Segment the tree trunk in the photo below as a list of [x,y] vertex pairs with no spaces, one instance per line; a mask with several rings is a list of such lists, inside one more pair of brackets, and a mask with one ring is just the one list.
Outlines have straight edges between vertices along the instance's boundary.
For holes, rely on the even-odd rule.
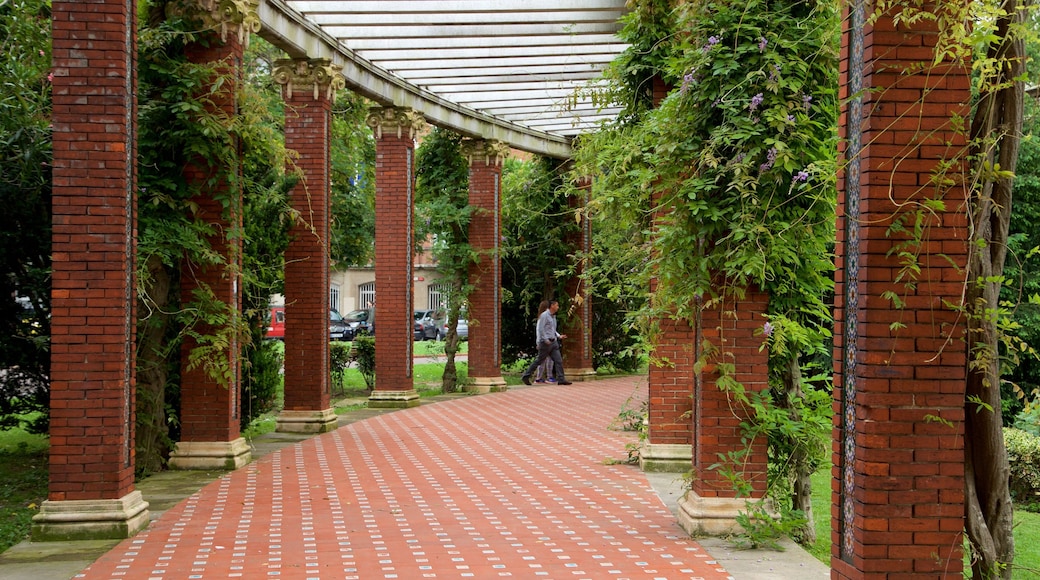
[[[803,511],[807,523],[795,531],[797,541],[805,546],[815,543],[816,538],[811,499],[811,476],[813,472],[809,450],[806,446],[807,441],[801,441],[795,436],[787,436],[787,442],[791,449],[792,481],[791,509]],[[801,385],[802,377],[798,356],[793,352],[781,371],[784,391],[779,400],[780,406],[787,411],[792,422],[801,422],[801,414],[794,402],[803,396]]]
[[461,290],[461,283],[457,279],[451,283],[451,292],[449,296],[449,305],[445,322],[447,329],[445,339],[445,350],[446,360],[442,378],[442,392],[447,393],[455,392],[458,388],[458,380],[455,359],[458,347],[457,325],[460,313],[459,297]]
[[1005,172],[1015,172],[1023,119],[1024,85],[1019,79],[1024,73],[1024,46],[1013,27],[1023,22],[1019,0],[1005,0],[1003,6],[1007,15],[997,21],[999,42],[990,47],[988,57],[1000,60],[1001,74],[989,82],[1007,85],[997,90],[983,92],[972,121],[971,134],[972,157],[979,183],[972,195],[970,209],[973,229],[970,242],[965,306],[968,313],[968,361],[965,410],[965,508],[966,530],[972,551],[973,578],[1011,578],[1014,547],[1012,532],[1013,510],[1008,481],[1009,467],[1002,429],[999,346],[1001,331],[994,313],[999,306],[1000,276],[1003,272],[1012,202],[1012,179],[1009,174],[996,174],[995,169]]
[[147,262],[148,281],[141,282],[147,287],[138,305],[136,410],[135,462],[137,473],[154,473],[164,469],[171,445],[166,409],[166,390],[169,372],[169,346],[167,336],[170,308],[169,303],[171,280],[160,258],[152,257]]

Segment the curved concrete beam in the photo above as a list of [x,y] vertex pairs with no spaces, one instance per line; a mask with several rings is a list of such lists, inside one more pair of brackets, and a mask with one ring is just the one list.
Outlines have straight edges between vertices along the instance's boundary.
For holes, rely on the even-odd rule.
[[570,138],[534,130],[475,111],[451,102],[411,84],[370,63],[344,47],[317,25],[306,20],[280,0],[264,0],[260,3],[259,14],[262,24],[260,36],[283,50],[292,58],[326,58],[343,67],[343,74],[350,89],[385,106],[409,107],[423,115],[429,123],[449,129],[468,137],[501,141],[516,149],[559,159],[568,159],[572,156]]

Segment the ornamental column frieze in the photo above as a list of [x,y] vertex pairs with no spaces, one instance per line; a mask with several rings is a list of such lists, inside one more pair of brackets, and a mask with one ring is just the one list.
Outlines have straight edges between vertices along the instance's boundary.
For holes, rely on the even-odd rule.
[[469,267],[469,278],[473,288],[469,297],[469,310],[467,314],[470,327],[468,362],[471,382],[465,390],[480,393],[506,390],[506,384],[501,374],[501,268],[500,251],[501,229],[501,167],[509,152],[508,146],[500,141],[477,139],[464,139],[461,145],[461,152],[469,160],[469,205],[474,208],[469,225],[469,243],[477,255],[477,261]]
[[176,0],[166,5],[166,17],[179,17],[198,20],[205,28],[214,30],[219,34],[222,42],[227,43],[230,35],[240,44],[248,46],[250,34],[259,32],[262,25],[259,15],[260,0]]
[[396,408],[417,406],[420,400],[415,389],[412,368],[413,329],[414,177],[414,159],[415,137],[427,127],[420,113],[407,108],[385,107],[372,109],[365,123],[373,129],[376,145],[375,307],[376,347],[376,382],[369,401],[369,407]]
[[285,107],[285,146],[297,154],[293,168],[301,177],[290,193],[290,203],[299,218],[293,225],[285,255],[284,278],[285,315],[284,404],[277,420],[278,432],[313,433],[332,431],[338,422],[331,406],[329,322],[330,173],[331,111],[336,91],[346,85],[339,68],[326,59],[276,60],[273,78],[281,86]]
[[333,64],[330,59],[280,59],[275,61],[272,77],[275,82],[282,87],[282,97],[287,101],[293,100],[298,92],[310,92],[314,101],[321,99],[331,102],[335,101],[337,91],[344,89],[347,84],[342,74],[342,66]]

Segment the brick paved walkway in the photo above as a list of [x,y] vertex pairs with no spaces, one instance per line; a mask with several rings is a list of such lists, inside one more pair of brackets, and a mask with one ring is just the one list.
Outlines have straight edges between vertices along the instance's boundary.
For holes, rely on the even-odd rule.
[[560,386],[535,386],[402,410],[357,422],[275,452],[221,478],[166,512],[145,531],[125,541],[77,575],[76,579],[356,579],[360,580],[440,578],[663,579],[726,579],[731,577],[698,544],[687,538],[637,467],[611,463],[627,457],[626,444],[636,442],[635,434],[608,429],[628,399],[646,399],[645,376]]

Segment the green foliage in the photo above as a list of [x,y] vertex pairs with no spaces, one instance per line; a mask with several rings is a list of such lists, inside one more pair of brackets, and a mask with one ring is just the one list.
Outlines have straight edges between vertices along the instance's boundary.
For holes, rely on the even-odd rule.
[[34,432],[47,432],[49,416],[50,259],[51,229],[51,162],[50,109],[51,105],[50,66],[50,3],[45,0],[14,0],[0,3],[0,175],[0,202],[4,209],[4,225],[0,230],[0,367],[6,371],[0,375],[0,430],[22,426]]
[[1003,369],[1002,397],[1007,415],[1012,417],[1040,395],[1040,360],[1035,353],[1040,347],[1040,300],[1030,299],[1040,296],[1040,233],[1036,227],[1040,220],[1040,127],[1040,109],[1034,99],[1026,99],[1026,119],[1019,154],[1013,193],[1015,207],[1010,217],[1008,247],[1008,258],[1005,264],[1004,275],[1007,280],[1001,291],[1001,301],[1009,306],[1011,319],[1015,326],[1014,336],[1027,345],[1027,349],[1006,349],[1003,354]]
[[[188,364],[202,365],[222,383],[232,382],[226,354],[238,342],[243,363],[241,410],[243,427],[275,406],[281,384],[281,356],[275,345],[261,340],[268,313],[269,295],[282,289],[283,253],[288,244],[288,231],[297,217],[288,206],[288,194],[298,177],[285,171],[288,159],[281,132],[282,100],[276,88],[264,79],[277,50],[257,38],[246,55],[242,72],[251,82],[237,84],[237,112],[233,116],[214,112],[210,104],[234,80],[214,64],[190,63],[184,54],[187,43],[204,40],[193,35],[190,24],[158,17],[141,27],[139,45],[139,178],[138,297],[141,305],[138,336],[139,424],[154,424],[156,429],[168,434],[164,442],[138,437],[138,462],[161,454],[178,435],[178,372],[181,365],[181,339],[190,334],[201,345],[190,354]],[[178,284],[185,261],[196,267],[218,268],[241,277],[242,299],[241,313],[218,299],[204,286],[189,300],[182,302]],[[212,248],[209,241],[216,230],[210,218],[198,213],[200,197],[212,196],[225,207],[225,219],[240,212],[242,224],[222,233],[229,239],[242,239],[241,266]],[[188,180],[184,168],[198,167],[210,175],[206,180]],[[242,189],[242,205],[237,202],[237,189]],[[213,185],[226,182],[227,189]]]
[[831,5],[811,3],[780,4],[755,1],[691,3],[678,10],[676,28],[684,33],[653,39],[670,50],[664,79],[682,79],[682,84],[637,124],[619,123],[582,140],[577,159],[580,171],[601,176],[594,182],[597,202],[609,213],[633,216],[633,222],[647,224],[655,208],[668,208],[654,235],[654,249],[642,274],[653,271],[660,282],[654,297],[655,307],[689,317],[695,296],[716,296],[754,283],[799,304],[797,308],[823,310],[822,296],[830,286],[828,245],[833,239],[834,211],[836,80],[835,14]]
[[339,91],[333,110],[330,148],[331,162],[331,225],[330,256],[334,263],[345,266],[361,266],[369,264],[374,257],[375,214],[374,206],[375,194],[375,144],[371,130],[364,122],[370,104],[363,98],[349,91]]
[[803,513],[796,510],[784,509],[778,518],[768,511],[764,500],[746,502],[746,510],[739,513],[736,519],[737,523],[743,528],[744,532],[733,537],[732,541],[739,547],[751,549],[767,548],[779,551],[784,549],[779,542],[783,538],[792,536],[792,532],[806,523]]
[[344,392],[344,380],[346,372],[349,367],[355,360],[355,351],[352,343],[334,342],[330,342],[330,372],[331,392],[333,396],[340,395]]
[[1040,437],[1014,428],[1004,428],[1005,443],[1007,450],[1010,469],[1010,484],[1011,494],[1016,503],[1027,504],[1040,502]]
[[[772,483],[788,490],[790,473],[800,463],[820,461],[830,429],[826,387],[814,388],[789,370],[800,362],[809,370],[829,368],[830,298],[835,215],[838,14],[832,3],[710,0],[682,3],[670,9],[668,1],[646,0],[635,2],[621,35],[635,47],[610,65],[601,100],[619,102],[626,113],[600,131],[580,138],[576,172],[596,176],[591,213],[625,224],[613,240],[615,259],[601,262],[628,275],[607,293],[614,297],[638,295],[631,287],[655,285],[652,302],[644,302],[634,318],[652,343],[656,321],[668,316],[693,321],[699,308],[720,308],[752,286],[770,293],[769,313],[762,332],[770,353],[772,395],[747,392],[734,376],[732,358],[717,345],[703,343],[699,367],[711,361],[720,374],[715,386],[727,392],[741,417],[744,442],[770,436]],[[751,490],[741,476],[743,449],[722,456],[714,467],[742,494]],[[648,88],[653,80],[673,89],[652,109],[648,109]]]
[[375,338],[368,335],[358,335],[353,342],[353,348],[355,352],[355,359],[357,363],[357,367],[364,379],[366,387],[370,390],[374,389],[375,381]]
[[466,308],[467,300],[477,281],[470,278],[470,268],[479,260],[479,255],[469,242],[469,225],[474,209],[469,203],[469,162],[461,153],[462,136],[447,130],[436,127],[424,140],[416,153],[416,212],[418,217],[414,245],[419,246],[426,237],[433,237],[433,253],[441,279],[446,286],[447,309],[445,319],[448,329],[445,344],[446,363],[442,379],[442,389],[448,393],[458,389],[460,384],[455,363],[455,355],[459,342],[455,329],[458,320]]

